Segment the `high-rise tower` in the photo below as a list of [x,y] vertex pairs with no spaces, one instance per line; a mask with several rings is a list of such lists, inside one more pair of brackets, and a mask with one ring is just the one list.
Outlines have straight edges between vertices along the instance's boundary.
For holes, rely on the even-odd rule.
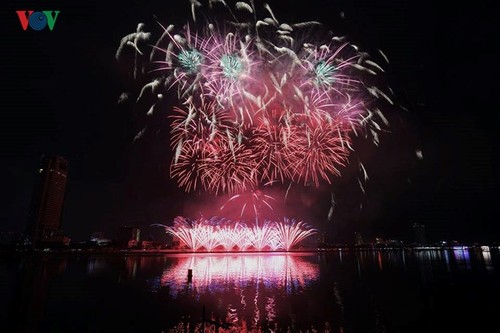
[[58,243],[63,242],[63,237],[61,227],[61,220],[66,189],[68,170],[68,162],[61,156],[49,157],[42,157],[34,190],[29,214],[28,229],[28,234],[33,245],[39,245],[42,243]]

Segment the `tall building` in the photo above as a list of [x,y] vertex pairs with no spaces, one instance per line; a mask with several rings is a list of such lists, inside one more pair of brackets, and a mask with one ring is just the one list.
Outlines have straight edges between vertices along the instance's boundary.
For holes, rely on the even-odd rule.
[[61,221],[65,195],[68,172],[68,162],[61,156],[47,157],[43,156],[38,170],[36,182],[32,198],[28,220],[28,234],[32,244],[36,246],[45,243],[57,243],[66,242],[62,234],[61,225]]
[[356,246],[360,246],[364,245],[363,237],[362,236],[360,232],[355,232],[355,244]]

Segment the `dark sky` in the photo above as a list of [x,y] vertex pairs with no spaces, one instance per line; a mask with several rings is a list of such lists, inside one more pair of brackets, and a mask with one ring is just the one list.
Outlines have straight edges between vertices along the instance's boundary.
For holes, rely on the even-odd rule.
[[[498,109],[497,105],[498,53],[495,49],[498,33],[493,1],[465,5],[456,1],[450,8],[428,1],[378,0],[324,1],[270,1],[270,4],[278,18],[286,22],[317,20],[366,50],[383,50],[390,60],[385,77],[395,93],[397,103],[407,109],[388,113],[391,122],[390,133],[383,134],[379,148],[361,141],[352,159],[363,161],[370,177],[363,194],[360,190],[354,172],[356,162],[330,187],[318,189],[298,189],[297,204],[302,204],[308,222],[327,232],[333,241],[352,241],[354,231],[360,231],[367,237],[406,238],[413,222],[425,224],[429,239],[456,239],[466,241],[500,241],[500,227],[497,222],[496,181],[498,173]],[[76,240],[87,239],[93,231],[103,230],[112,235],[119,225],[134,224],[144,227],[146,234],[157,232],[148,227],[151,223],[170,223],[174,216],[185,213],[200,197],[183,194],[168,177],[168,128],[162,117],[153,126],[161,134],[147,136],[140,142],[132,143],[136,132],[143,126],[140,107],[117,106],[119,93],[131,86],[125,66],[116,62],[114,56],[121,38],[134,30],[139,22],[145,22],[150,31],[156,29],[153,16],[165,23],[183,23],[190,18],[188,1],[122,1],[112,4],[102,1],[19,1],[2,2],[0,115],[2,195],[0,214],[0,231],[23,231],[39,158],[43,154],[60,154],[70,162],[68,189],[63,219],[63,231]],[[23,31],[15,11],[22,9],[61,10],[53,31]],[[331,190],[335,193],[337,203],[333,222],[326,221]],[[424,157],[421,161],[415,154],[420,149]]]

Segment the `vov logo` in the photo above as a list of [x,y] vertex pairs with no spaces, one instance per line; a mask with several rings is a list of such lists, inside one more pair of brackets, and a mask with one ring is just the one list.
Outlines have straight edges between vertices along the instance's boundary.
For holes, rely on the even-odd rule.
[[49,30],[53,30],[58,16],[60,12],[59,10],[46,10],[42,11],[26,10],[18,10],[16,12],[19,18],[22,29],[26,31],[29,25],[30,28],[34,30],[39,31],[44,29],[48,26]]

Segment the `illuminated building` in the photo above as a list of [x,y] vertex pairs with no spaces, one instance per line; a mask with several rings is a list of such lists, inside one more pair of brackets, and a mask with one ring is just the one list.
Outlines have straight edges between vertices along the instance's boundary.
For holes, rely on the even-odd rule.
[[69,239],[62,234],[61,223],[68,173],[68,162],[61,156],[49,157],[44,156],[41,160],[40,166],[37,173],[37,177],[31,203],[28,219],[28,234],[32,245],[36,246],[50,243],[65,244],[69,243]]

